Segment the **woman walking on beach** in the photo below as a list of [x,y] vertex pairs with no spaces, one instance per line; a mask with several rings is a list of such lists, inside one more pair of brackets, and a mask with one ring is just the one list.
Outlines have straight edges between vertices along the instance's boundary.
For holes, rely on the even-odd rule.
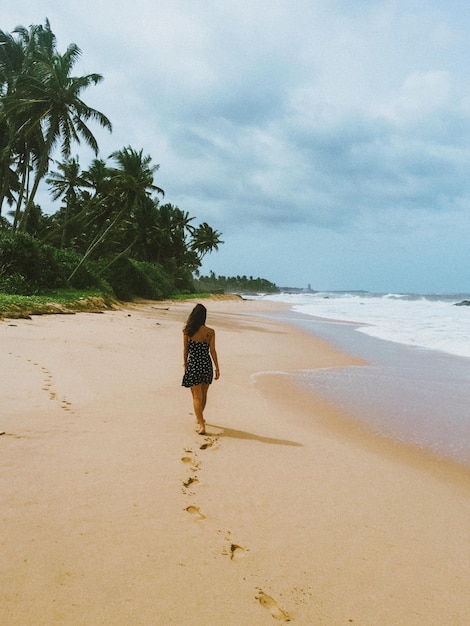
[[183,378],[182,385],[191,389],[195,414],[197,421],[199,434],[205,435],[205,423],[203,413],[206,405],[208,388],[212,382],[214,375],[212,361],[215,367],[215,379],[219,379],[219,370],[217,354],[215,347],[215,331],[205,325],[207,313],[206,308],[201,304],[197,304],[190,314],[183,329],[184,341],[184,364],[185,372]]

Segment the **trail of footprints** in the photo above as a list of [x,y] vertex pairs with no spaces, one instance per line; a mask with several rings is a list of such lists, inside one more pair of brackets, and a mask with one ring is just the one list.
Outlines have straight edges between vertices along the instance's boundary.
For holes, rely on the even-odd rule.
[[[58,402],[61,408],[65,411],[75,414],[75,412],[72,408],[72,403],[64,396],[60,398],[54,388],[54,381],[52,373],[48,369],[32,359],[26,359],[26,361],[34,367],[40,368],[43,379],[43,383],[42,390],[48,393],[50,400]],[[9,355],[14,356],[19,359],[25,358],[19,355],[15,355],[10,352]]]
[[[182,481],[182,493],[188,496],[194,496],[195,492],[192,489],[199,481],[197,473],[201,466],[201,464],[196,453],[192,449],[186,448],[181,460],[190,470],[191,474],[187,479]],[[278,604],[276,600],[257,587],[258,594],[254,597],[266,611],[275,619],[282,622],[287,622],[291,621],[289,616]],[[237,561],[246,557],[249,549],[235,543],[232,540],[230,531],[227,531],[225,538],[228,547],[223,550],[222,554],[229,557],[231,561]],[[201,522],[207,518],[196,504],[191,504],[185,507],[185,511],[197,522]],[[199,446],[199,450],[205,450],[217,446],[219,442],[218,436],[206,436],[203,444]]]
[[43,383],[42,390],[48,392],[50,400],[58,402],[63,410],[72,413],[70,414],[75,414],[75,411],[73,411],[71,401],[70,403],[64,395],[61,399],[57,393],[54,389],[53,378],[52,373],[45,367],[40,365],[36,362],[31,359],[27,359],[28,363],[29,363],[35,367],[39,367],[42,373],[43,379]]

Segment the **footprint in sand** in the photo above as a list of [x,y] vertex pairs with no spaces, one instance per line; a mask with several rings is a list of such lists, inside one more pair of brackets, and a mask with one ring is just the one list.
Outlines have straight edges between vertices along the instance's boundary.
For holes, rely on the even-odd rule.
[[200,520],[205,519],[205,517],[200,511],[199,507],[193,505],[189,505],[185,510],[193,516],[196,520]]
[[195,484],[199,482],[197,477],[189,477],[187,481],[183,481],[183,484],[185,488],[189,487],[191,484]]
[[182,462],[186,464],[191,464],[191,468],[190,469],[194,472],[198,470],[200,466],[200,462],[199,462],[188,456],[183,456],[181,459]]
[[270,613],[272,617],[280,621],[288,622],[290,619],[286,612],[283,611],[272,597],[266,594],[262,591],[260,591],[258,596],[256,596],[261,605]]
[[219,438],[217,437],[213,437],[215,438],[208,438],[204,441],[206,442],[202,444],[199,449],[201,450],[205,450],[213,446],[217,443]]
[[72,411],[72,403],[70,402],[65,398],[63,398],[61,402],[61,408],[65,410],[65,411],[69,411],[72,413],[74,413],[74,411]]
[[246,554],[247,550],[243,547],[236,544],[232,543],[230,547],[230,559],[235,561],[246,556]]

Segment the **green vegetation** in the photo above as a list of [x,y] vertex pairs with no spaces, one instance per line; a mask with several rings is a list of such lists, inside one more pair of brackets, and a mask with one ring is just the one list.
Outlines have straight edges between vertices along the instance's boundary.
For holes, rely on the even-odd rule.
[[69,290],[54,290],[46,294],[32,296],[10,295],[0,293],[0,317],[6,317],[11,319],[22,318],[27,318],[31,315],[37,315],[55,313],[72,313],[81,311],[94,312],[99,312],[104,309],[112,306],[113,299],[99,291],[79,290],[67,289]]
[[[12,33],[0,32],[0,290],[24,295],[59,287],[97,287],[104,284],[113,290],[117,298],[130,299],[135,296],[162,298],[175,291],[193,291],[192,276],[200,267],[202,258],[222,244],[220,234],[205,222],[197,226],[192,223],[195,218],[171,203],[161,204],[164,191],[153,182],[158,168],[150,156],[130,146],[114,151],[107,160],[95,158],[85,170],[72,154],[72,144],[83,141],[98,155],[98,144],[88,124],[90,120],[111,131],[111,121],[102,113],[89,107],[83,100],[83,91],[102,81],[102,76],[96,73],[74,77],[73,69],[81,53],[76,44],[70,44],[63,55],[57,50],[55,37],[47,20],[44,25],[16,28]],[[52,200],[62,204],[56,212],[46,214],[35,201],[40,183],[48,184]],[[63,160],[51,171],[51,161],[58,148]]]
[[172,297],[172,299],[178,301],[178,300],[182,300],[205,299],[214,297],[214,293],[202,293],[196,292],[198,293],[186,294],[178,294]]
[[[95,73],[74,77],[73,69],[82,52],[76,44],[71,43],[63,54],[57,50],[55,37],[47,19],[44,25],[20,26],[11,33],[0,31],[0,292],[30,297],[30,305],[22,301],[24,308],[49,306],[51,290],[60,298],[71,290],[87,290],[105,300],[113,297],[129,301],[136,297],[162,299],[178,293],[191,294],[204,283],[203,291],[236,290],[269,291],[276,287],[261,279],[215,279],[194,281],[205,255],[217,250],[222,241],[220,233],[204,222],[196,226],[193,217],[175,205],[161,202],[165,192],[153,181],[158,168],[150,156],[130,146],[115,151],[105,160],[98,158],[98,144],[88,123],[93,122],[112,132],[112,125],[106,115],[88,106],[83,99],[83,91],[102,82],[102,75]],[[60,202],[59,209],[45,213],[36,200],[40,184],[47,184],[52,202]],[[77,156],[72,156],[72,145],[82,141],[90,147],[96,157],[83,169]],[[76,306],[89,297],[73,295],[63,306]],[[63,160],[51,168],[52,160],[59,149]],[[13,298],[10,306],[20,306]],[[43,301],[38,294],[48,294]]]
[[195,282],[196,288],[200,291],[207,291],[213,293],[278,293],[279,289],[275,284],[265,279],[242,276],[231,277],[217,276],[212,271],[209,276],[200,276]]

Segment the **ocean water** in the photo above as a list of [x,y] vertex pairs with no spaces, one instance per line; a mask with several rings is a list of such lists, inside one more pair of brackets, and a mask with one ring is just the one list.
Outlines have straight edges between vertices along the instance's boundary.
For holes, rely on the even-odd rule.
[[465,300],[470,300],[470,294],[442,295],[408,294],[384,294],[336,292],[321,292],[312,294],[278,294],[268,297],[290,303],[294,310],[307,315],[341,321],[353,322],[357,324],[356,331],[378,338],[406,345],[442,351],[451,354],[470,358],[470,306],[454,306]]
[[470,295],[378,294],[351,292],[323,292],[311,294],[279,294],[259,297],[290,303],[289,312],[275,316],[327,340],[343,351],[361,357],[368,362],[365,366],[334,368],[298,372],[294,377],[294,383],[334,401],[374,432],[423,449],[435,455],[470,467],[470,306],[454,306],[459,302],[470,299]]

